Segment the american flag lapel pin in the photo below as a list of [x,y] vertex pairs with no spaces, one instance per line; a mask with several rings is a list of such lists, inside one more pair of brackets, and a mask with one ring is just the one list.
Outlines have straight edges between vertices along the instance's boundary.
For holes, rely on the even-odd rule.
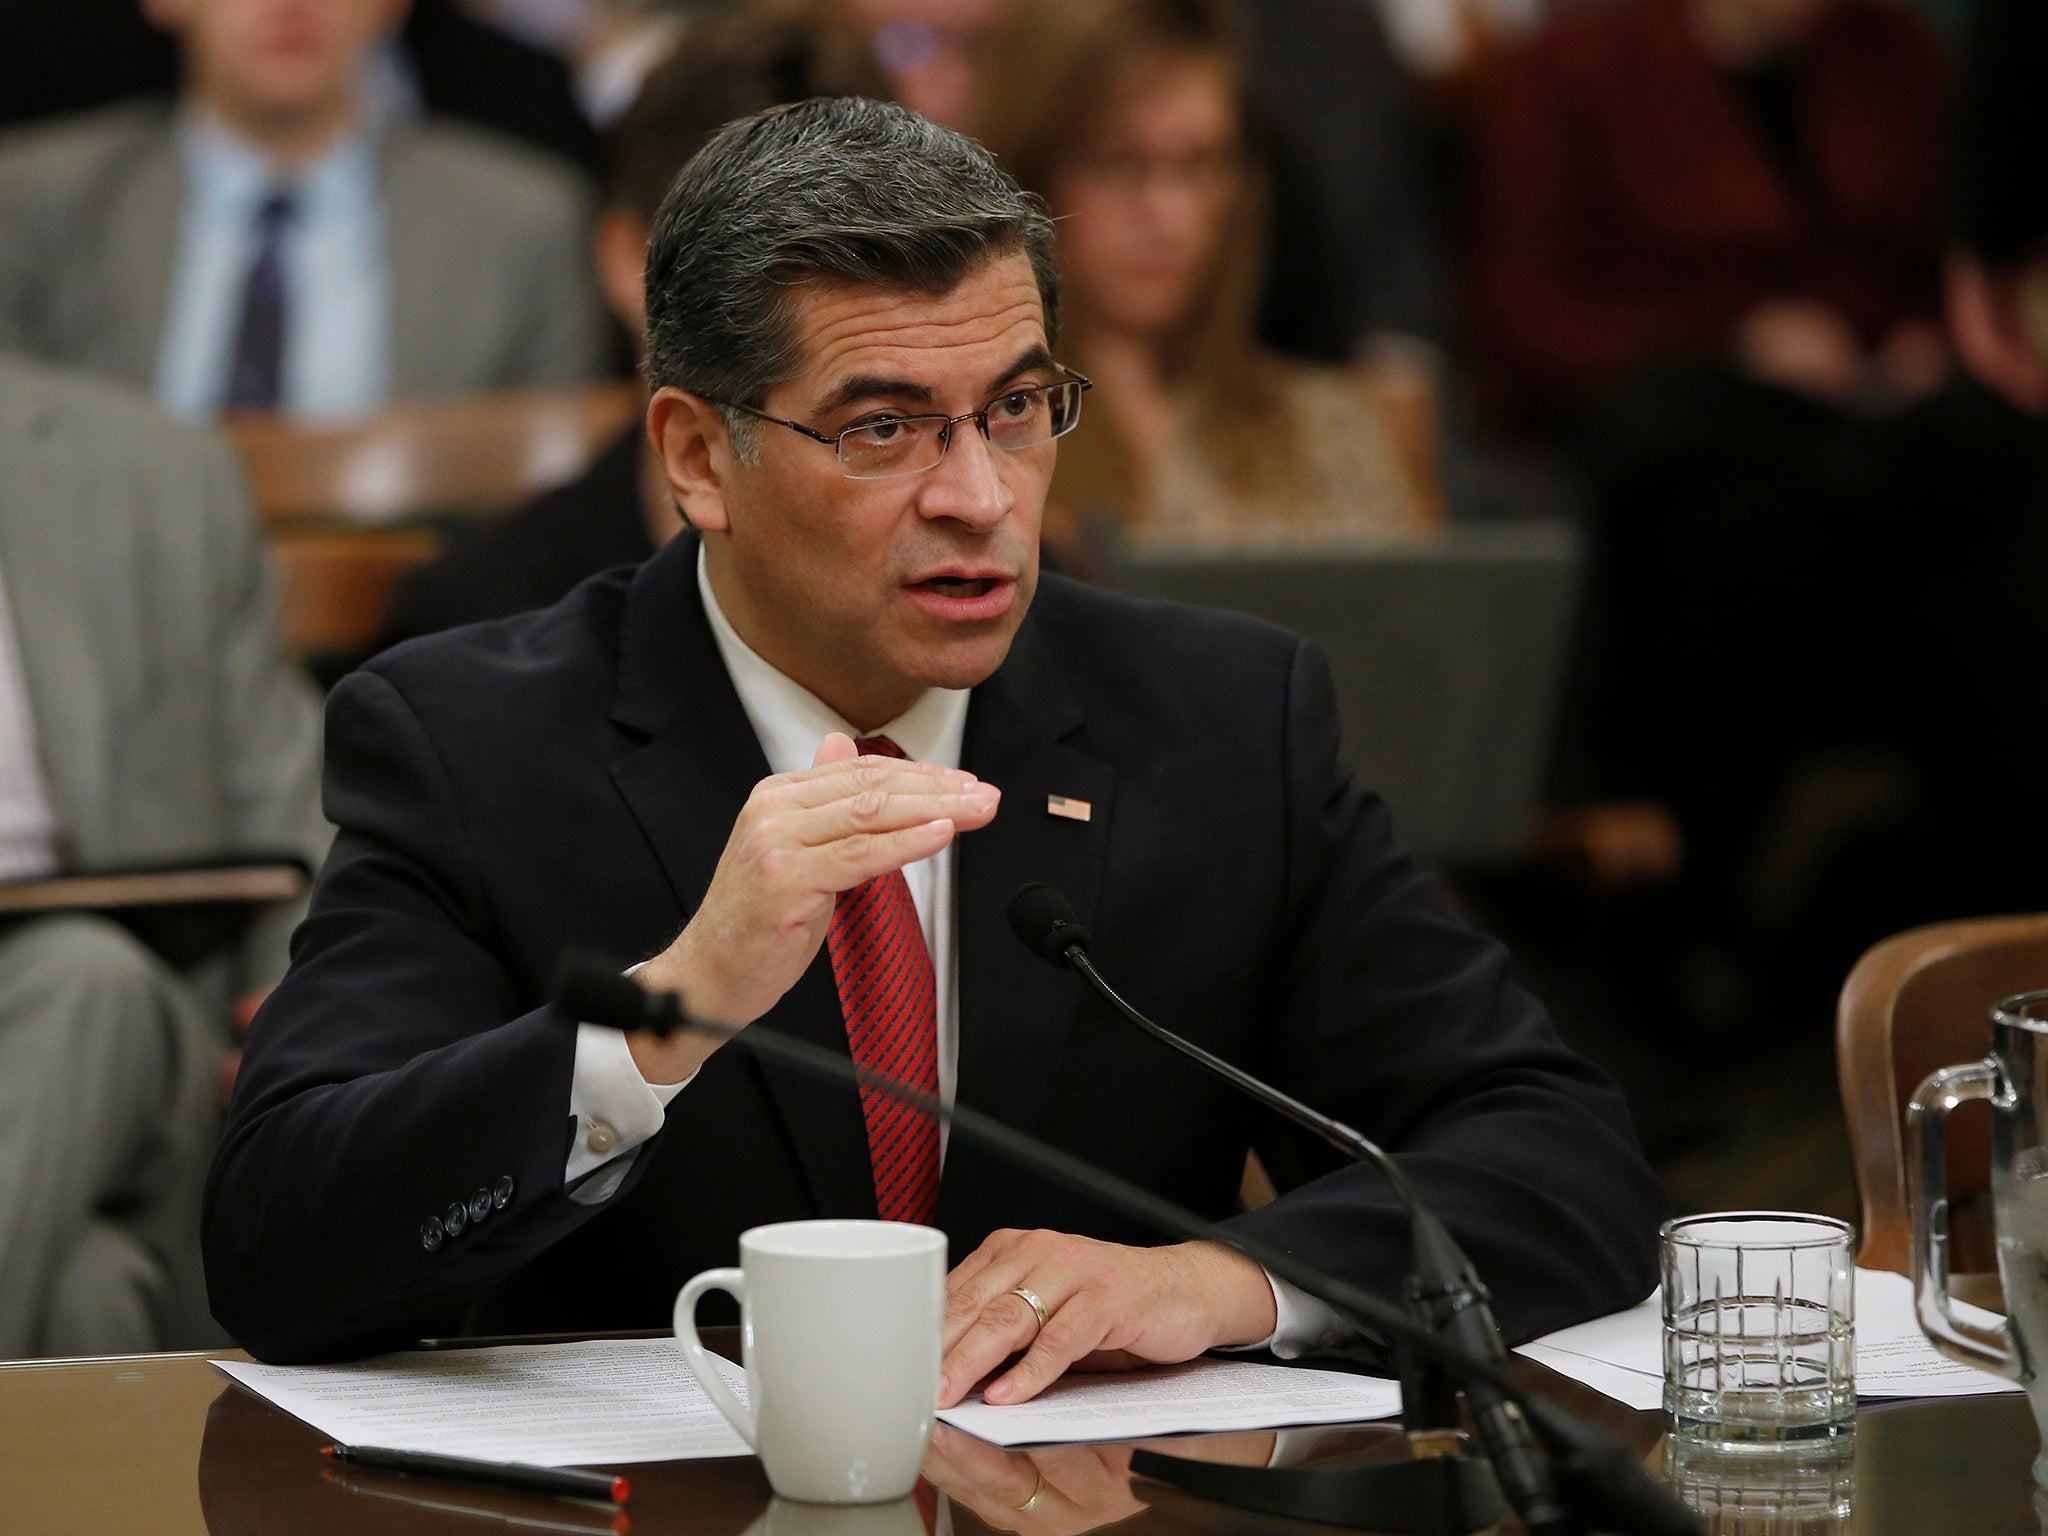
[[1056,794],[1048,794],[1047,811],[1049,815],[1087,823],[1092,817],[1092,805],[1088,801]]

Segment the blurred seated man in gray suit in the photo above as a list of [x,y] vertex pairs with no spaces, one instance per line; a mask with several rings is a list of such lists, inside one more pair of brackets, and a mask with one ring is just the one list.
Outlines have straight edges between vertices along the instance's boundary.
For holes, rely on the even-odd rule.
[[[67,872],[283,853],[317,863],[330,835],[319,811],[320,721],[310,686],[280,650],[273,591],[232,453],[217,437],[173,423],[127,392],[0,354],[0,882]],[[230,999],[281,975],[293,911],[261,918],[233,950],[176,972],[115,922],[88,914],[0,917],[0,1357],[142,1350],[206,1341],[211,1332],[196,1268],[198,1193],[219,1121],[214,1084]]]
[[372,52],[404,15],[404,0],[144,0],[146,11],[180,38],[185,82],[177,103],[127,105],[17,132],[0,141],[0,347],[130,381],[182,416],[203,419],[222,409],[279,409],[312,419],[359,415],[408,396],[573,382],[599,371],[607,344],[586,256],[589,202],[568,166],[477,132],[437,123],[381,124],[366,84]]

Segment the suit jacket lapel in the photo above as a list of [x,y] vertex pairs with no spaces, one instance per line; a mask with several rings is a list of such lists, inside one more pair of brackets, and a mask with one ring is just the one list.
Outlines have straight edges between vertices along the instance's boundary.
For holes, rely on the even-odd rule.
[[[1085,924],[1096,905],[1114,797],[1114,768],[1065,742],[1084,722],[1033,622],[1027,621],[1002,668],[972,694],[962,764],[1003,791],[1003,806],[991,825],[960,840],[956,865],[959,998],[959,1041],[956,1100],[1029,1132],[1038,1129],[1062,1066],[1081,983],[1029,953],[1008,929],[1007,905],[1018,888],[1036,879],[1066,894]],[[966,1237],[1005,1223],[1025,1176],[969,1144],[949,1141],[937,1223]],[[1091,816],[1086,823],[1048,814],[1051,794],[1090,802]]]
[[[686,917],[699,907],[735,820],[754,785],[768,774],[768,765],[720,657],[695,584],[698,539],[685,533],[644,566],[628,591],[613,719],[640,741],[612,763],[613,780],[643,830]],[[821,1215],[874,1217],[876,1208],[865,1125],[857,1095],[844,1085],[812,1078],[781,1064],[748,1059],[783,1121]],[[752,1027],[777,1029],[851,1058],[829,958],[823,949],[782,1002]]]

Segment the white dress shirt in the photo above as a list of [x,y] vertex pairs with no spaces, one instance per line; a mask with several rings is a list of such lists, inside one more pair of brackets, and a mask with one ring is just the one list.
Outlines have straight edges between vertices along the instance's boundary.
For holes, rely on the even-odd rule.
[[0,881],[34,879],[52,874],[57,866],[58,828],[40,758],[33,717],[21,665],[19,643],[4,582],[0,580]]
[[[717,647],[773,774],[812,767],[819,744],[828,733],[887,735],[912,760],[958,768],[970,695],[967,690],[929,689],[909,710],[874,733],[858,732],[809,691],[771,666],[739,637],[717,603],[700,550],[697,585]],[[642,1078],[622,1032],[587,1024],[579,1026],[569,1108],[578,1125],[564,1172],[570,1182],[594,1173],[659,1132],[668,1107],[689,1084],[653,1085]],[[935,988],[939,1097],[950,1107],[957,1083],[958,1001],[953,847],[903,869],[931,953]],[[1268,1274],[1276,1302],[1277,1326],[1264,1345],[1287,1357],[1338,1337],[1342,1321],[1325,1304]],[[626,1160],[578,1191],[585,1200],[608,1198],[623,1178]],[[941,1121],[941,1159],[947,1126]]]
[[286,179],[266,153],[211,117],[193,112],[180,119],[176,136],[185,179],[175,262],[157,366],[155,397],[170,413],[192,420],[210,420],[219,410],[240,319],[245,282],[255,253],[258,210],[274,191],[291,192],[295,206],[282,238],[285,313],[280,409],[306,419],[338,419],[374,411],[389,400],[389,304],[387,253],[376,138],[368,131],[352,133]]

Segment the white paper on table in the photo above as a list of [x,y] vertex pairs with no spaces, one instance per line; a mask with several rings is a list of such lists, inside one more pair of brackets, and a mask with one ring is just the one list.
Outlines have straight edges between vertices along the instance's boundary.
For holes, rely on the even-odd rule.
[[[2023,1391],[2016,1382],[1954,1361],[1936,1351],[1917,1324],[1911,1281],[1895,1273],[1856,1269],[1855,1383],[1859,1398],[1897,1398],[1969,1396]],[[1636,1407],[1661,1405],[1662,1332],[1660,1295],[1655,1292],[1636,1307],[1544,1336],[1517,1351]],[[1995,1314],[1958,1301],[1952,1305],[1958,1318],[1981,1324],[1997,1322]],[[1635,1390],[1632,1383],[1614,1375],[1618,1369],[1654,1385]]]
[[[550,1466],[588,1465],[752,1455],[685,1365],[672,1338],[405,1352],[345,1365],[294,1367],[215,1361],[219,1370],[339,1442]],[[741,1400],[746,1401],[745,1374],[739,1366],[714,1356],[713,1360]]]
[[[2015,1381],[1954,1361],[1938,1352],[1921,1329],[1916,1314],[1912,1281],[1898,1273],[1856,1270],[1856,1362],[1858,1395],[1876,1397],[1949,1397],[2021,1392],[2025,1389]],[[1986,1327],[2003,1321],[1996,1313],[1952,1299],[1951,1310],[1959,1320]]]
[[1662,1408],[1662,1378],[1550,1347],[1540,1342],[1532,1342],[1518,1348],[1518,1353],[1563,1375],[1593,1387],[1607,1396],[1638,1410],[1654,1410]]
[[1339,1371],[1207,1358],[1176,1365],[1115,1374],[1068,1374],[1028,1403],[990,1406],[977,1397],[937,1415],[948,1424],[1001,1446],[1047,1442],[1134,1439],[1181,1432],[1243,1430],[1351,1422],[1388,1417],[1401,1409],[1398,1383]]

